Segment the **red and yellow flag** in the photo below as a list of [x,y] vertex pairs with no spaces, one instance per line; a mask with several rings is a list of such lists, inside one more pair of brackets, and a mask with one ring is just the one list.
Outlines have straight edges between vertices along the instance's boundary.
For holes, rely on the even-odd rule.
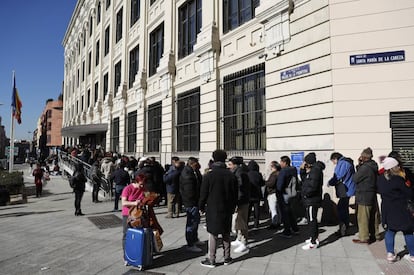
[[21,113],[22,103],[20,99],[16,85],[15,76],[13,76],[13,85],[12,98],[12,102],[11,107],[12,105],[12,111],[13,115],[16,119],[19,125],[20,123],[21,125]]

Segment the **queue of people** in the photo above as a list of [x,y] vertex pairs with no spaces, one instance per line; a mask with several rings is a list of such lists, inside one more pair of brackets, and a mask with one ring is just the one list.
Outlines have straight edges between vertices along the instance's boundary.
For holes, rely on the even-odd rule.
[[[232,262],[231,247],[234,247],[233,253],[249,253],[248,239],[250,217],[253,216],[253,228],[260,227],[260,215],[264,208],[268,214],[268,229],[278,231],[281,238],[292,238],[299,233],[298,219],[293,204],[293,198],[301,201],[305,210],[307,223],[310,229],[310,234],[302,246],[303,250],[315,249],[320,245],[318,223],[318,212],[322,202],[325,164],[319,160],[314,152],[307,153],[300,168],[293,166],[289,156],[282,156],[279,161],[271,161],[270,166],[270,174],[265,180],[260,172],[259,165],[252,159],[247,167],[243,158],[236,156],[229,158],[224,150],[215,150],[204,174],[199,171],[201,167],[197,158],[189,157],[186,163],[174,156],[171,160],[171,165],[164,168],[153,158],[144,157],[137,160],[123,157],[116,159],[106,156],[99,162],[95,162],[93,166],[100,167],[99,175],[114,183],[115,191],[114,211],[118,211],[118,200],[122,199],[122,213],[124,221],[124,237],[126,228],[127,211],[129,207],[141,203],[144,191],[159,194],[157,201],[151,207],[158,205],[164,197],[168,210],[166,218],[178,218],[183,211],[186,215],[185,232],[187,251],[197,253],[202,252],[198,231],[201,216],[206,215],[206,228],[209,235],[209,246],[208,257],[200,263],[207,267],[215,267],[218,238],[222,238],[225,266]],[[394,248],[394,240],[396,232],[403,231],[409,253],[409,260],[414,262],[414,218],[407,209],[407,201],[413,198],[412,190],[414,177],[410,170],[403,166],[399,154],[393,151],[383,161],[381,170],[373,159],[372,149],[368,147],[362,151],[356,167],[351,159],[338,152],[331,153],[330,159],[334,167],[334,174],[326,184],[335,188],[335,193],[338,200],[336,207],[339,223],[337,236],[342,237],[350,234],[350,199],[355,196],[358,237],[352,240],[357,244],[368,244],[381,240],[379,224],[385,229],[385,239],[388,262],[395,262],[397,258]],[[79,205],[85,188],[81,178],[80,183],[75,192],[75,215],[83,215]],[[377,198],[378,193],[382,200],[380,208]],[[295,191],[293,197],[288,189],[293,187]],[[235,239],[231,241],[231,232],[235,233]],[[98,201],[94,193],[93,200]],[[76,171],[83,169],[77,166]]]

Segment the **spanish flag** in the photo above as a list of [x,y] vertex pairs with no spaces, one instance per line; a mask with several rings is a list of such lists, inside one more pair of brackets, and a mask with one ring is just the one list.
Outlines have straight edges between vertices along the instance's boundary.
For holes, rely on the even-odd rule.
[[12,103],[11,105],[12,109],[12,113],[13,115],[16,119],[19,125],[20,123],[21,125],[21,113],[22,103],[20,99],[16,85],[15,76],[13,76],[13,84],[12,99]]

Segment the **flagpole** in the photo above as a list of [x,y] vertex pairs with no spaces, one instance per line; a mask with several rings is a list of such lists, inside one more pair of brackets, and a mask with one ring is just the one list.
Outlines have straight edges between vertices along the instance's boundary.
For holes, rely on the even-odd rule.
[[[11,117],[10,142],[9,161],[9,172],[10,174],[13,170],[14,162],[14,123],[13,110],[13,106],[11,106]],[[12,86],[14,90],[14,82],[15,72],[13,69]],[[14,94],[14,91],[13,92]]]

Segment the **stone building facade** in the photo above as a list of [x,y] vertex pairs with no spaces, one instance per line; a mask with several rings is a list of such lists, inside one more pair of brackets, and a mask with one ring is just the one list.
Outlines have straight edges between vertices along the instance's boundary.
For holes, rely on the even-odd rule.
[[407,162],[411,163],[413,157],[414,109],[413,77],[414,65],[414,2],[406,0],[396,2],[385,0],[346,1],[342,0],[255,0],[246,1],[226,0],[79,0],[70,21],[62,43],[65,50],[63,127],[62,132],[65,145],[87,143],[104,146],[105,150],[140,156],[156,156],[164,164],[169,162],[172,155],[199,157],[202,164],[207,164],[213,150],[220,148],[227,150],[230,156],[237,155],[257,160],[262,166],[285,155],[293,156],[296,166],[306,152],[315,151],[320,159],[328,164],[328,175],[332,170],[328,157],[335,150],[356,159],[364,147],[371,146],[376,159],[394,149],[402,151]]

